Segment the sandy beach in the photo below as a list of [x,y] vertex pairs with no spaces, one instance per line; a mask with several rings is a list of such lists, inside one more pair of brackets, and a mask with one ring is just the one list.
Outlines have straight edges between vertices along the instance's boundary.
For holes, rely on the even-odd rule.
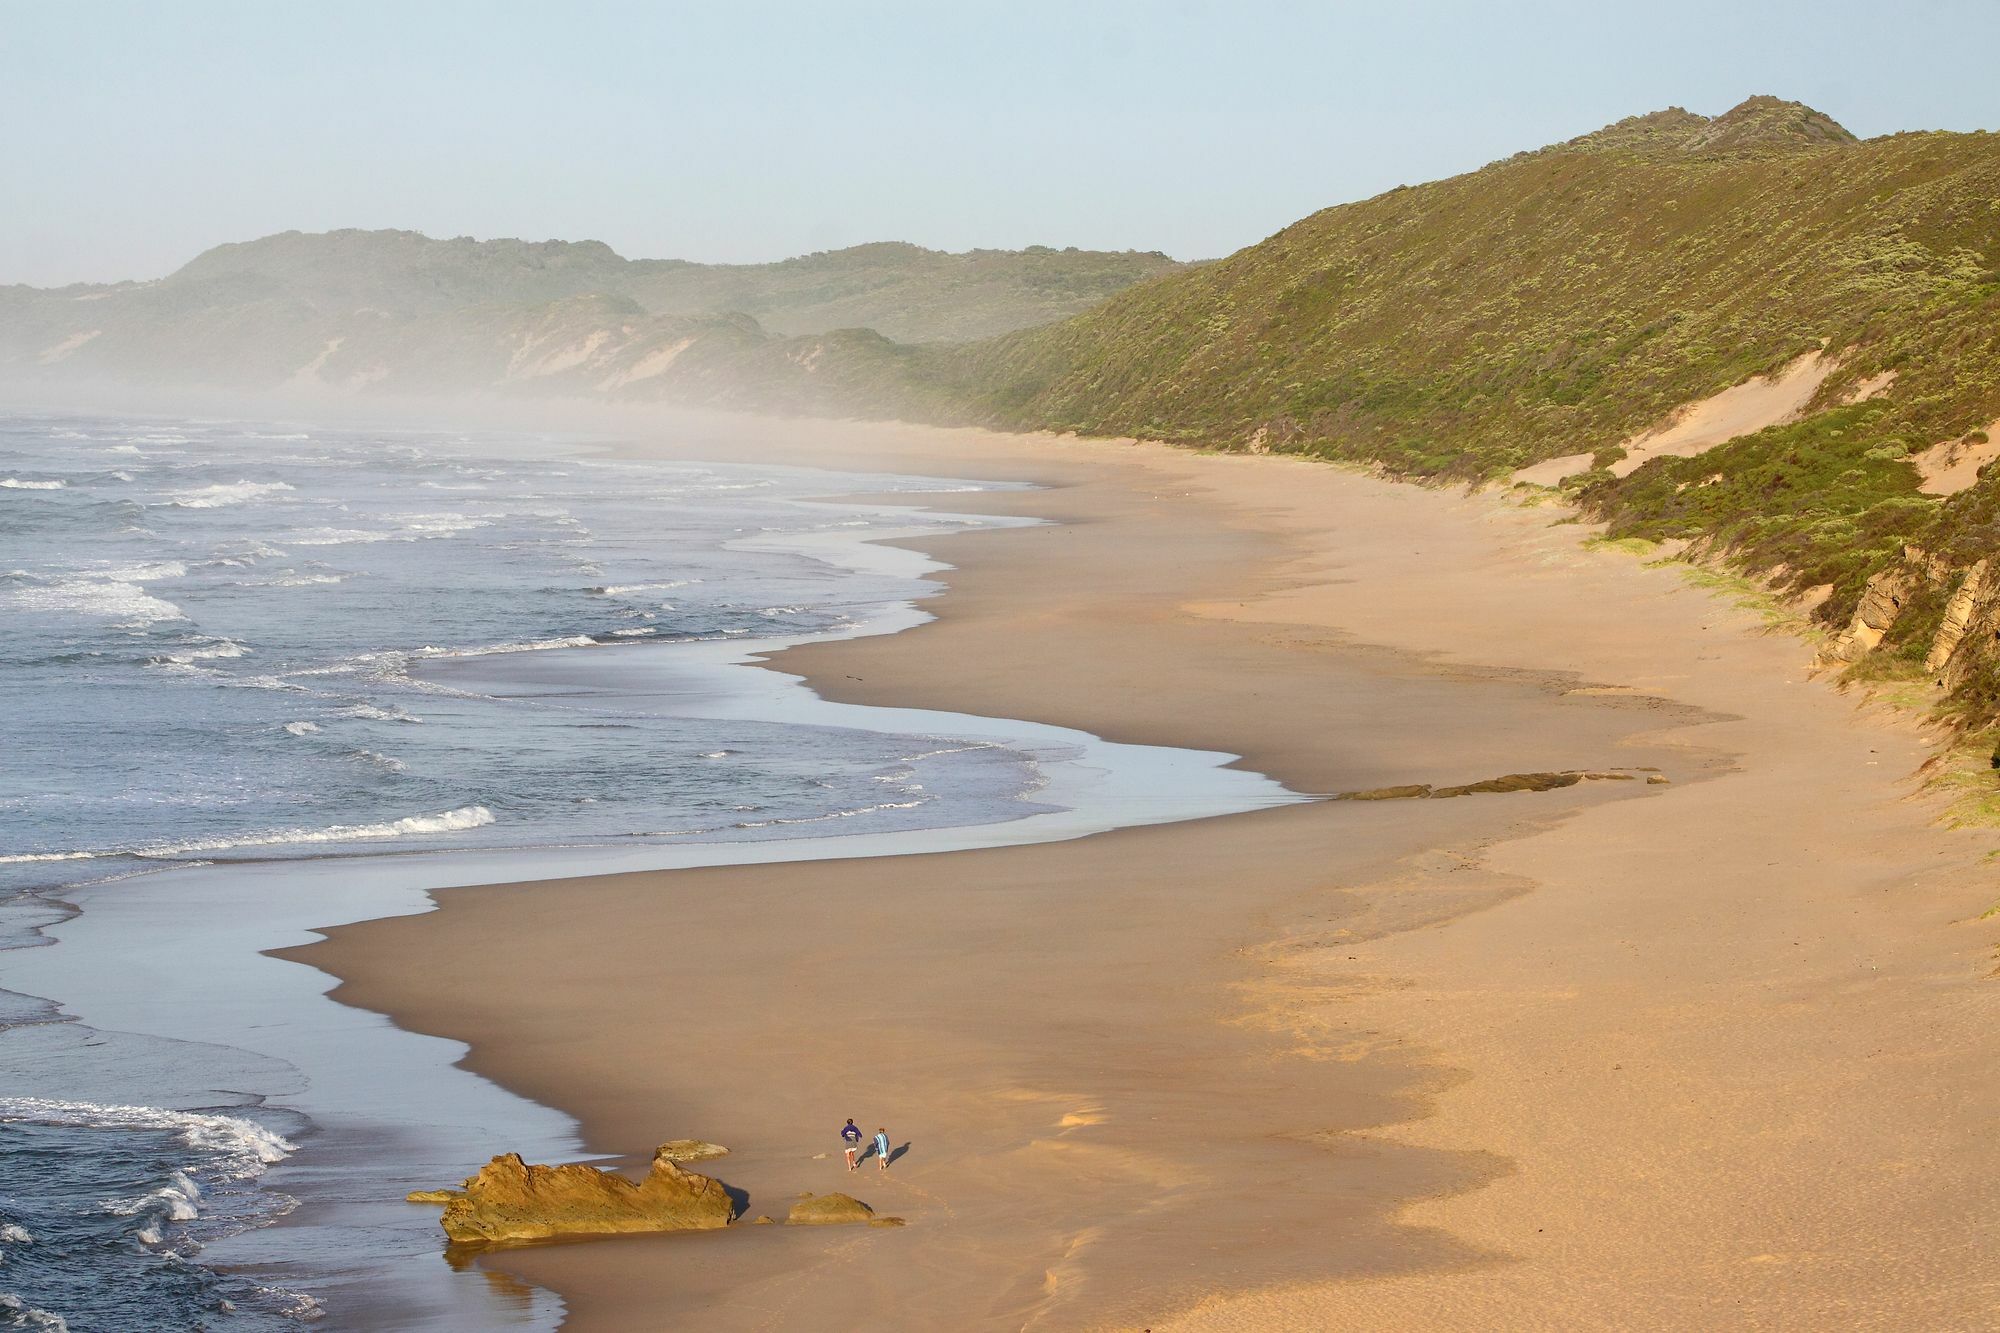
[[[1561,770],[1620,774],[1553,790],[1432,800],[1326,801],[1041,845],[870,860],[647,873],[442,891],[433,914],[349,926],[292,955],[342,979],[336,998],[470,1045],[469,1068],[579,1118],[590,1148],[642,1162],[663,1139],[700,1136],[732,1147],[714,1173],[777,1218],[799,1192],[850,1189],[905,1229],[753,1229],[500,1250],[477,1262],[560,1292],[574,1328],[1407,1328],[1988,1327],[2000,1286],[1981,1226],[2000,1199],[2000,1145],[1991,1133],[1995,834],[1944,831],[1911,777],[1929,748],[1919,729],[1806,676],[1812,648],[1665,568],[1598,546],[1555,510],[1393,484],[1324,465],[1118,443],[897,427],[709,422],[659,451],[1037,483],[1045,489],[949,496],[939,507],[1045,517],[1048,525],[939,538],[924,548],[954,566],[930,623],[902,634],[794,649],[774,662],[833,699],[1035,719],[1122,741],[1226,751],[1299,792],[1323,794]],[[908,1146],[888,1173],[845,1174],[835,1134],[848,1115]]]

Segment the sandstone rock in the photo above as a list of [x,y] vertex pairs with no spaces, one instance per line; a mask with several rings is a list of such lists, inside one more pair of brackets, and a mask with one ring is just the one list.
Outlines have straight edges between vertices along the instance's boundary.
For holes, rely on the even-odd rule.
[[790,1210],[787,1223],[794,1225],[832,1225],[870,1222],[874,1215],[870,1206],[845,1194],[833,1193],[824,1195],[805,1194]]
[[727,1226],[734,1214],[734,1204],[721,1184],[712,1178],[682,1170],[668,1157],[656,1155],[650,1173],[641,1184],[585,1164],[550,1166],[526,1164],[517,1153],[494,1157],[446,1207],[441,1223],[452,1241],[477,1243],[571,1235],[711,1229]]
[[1648,785],[1669,785],[1670,779],[1663,774],[1655,772],[1648,775],[1646,781]]
[[462,1195],[465,1191],[454,1189],[411,1190],[406,1196],[406,1201],[418,1204],[447,1204]]
[[1982,559],[1968,570],[1947,604],[1941,622],[1926,659],[1925,667],[1928,672],[1936,673],[1945,667],[1965,638],[1985,588],[1988,562]]
[[882,1216],[880,1217],[871,1217],[868,1222],[868,1226],[880,1228],[895,1228],[907,1225],[906,1220],[898,1216]]
[[695,1162],[713,1159],[728,1155],[730,1150],[720,1145],[689,1139],[680,1139],[662,1144],[656,1151],[655,1160],[663,1159],[678,1163]]
[[1879,645],[1900,614],[1904,603],[1923,583],[1923,571],[1914,562],[1906,560],[1904,564],[1881,571],[1869,579],[1849,624],[1821,654],[1822,663],[1857,661]]
[[774,1225],[774,1220],[767,1215],[760,1215],[751,1220],[750,1225]]

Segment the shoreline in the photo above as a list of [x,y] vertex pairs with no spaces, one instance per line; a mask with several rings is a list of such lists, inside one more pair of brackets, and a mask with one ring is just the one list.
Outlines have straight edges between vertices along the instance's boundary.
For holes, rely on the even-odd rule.
[[[933,505],[963,491],[949,478],[938,490],[885,492],[871,504],[869,533],[834,531],[789,538],[747,538],[842,568],[903,579],[915,595],[881,604],[838,631],[758,639],[618,644],[530,653],[482,652],[426,659],[423,676],[478,676],[483,694],[555,692],[668,715],[979,736],[1033,761],[1055,805],[1023,797],[1014,814],[974,805],[951,823],[862,820],[833,837],[747,835],[689,842],[658,838],[609,843],[272,858],[251,856],[155,869],[143,891],[70,889],[67,914],[38,928],[48,947],[10,956],[10,983],[51,996],[65,1016],[129,1042],[192,1042],[277,1071],[223,1079],[230,1096],[292,1121],[311,1116],[312,1151],[275,1169],[269,1186],[281,1209],[302,1198],[297,1212],[210,1243],[206,1254],[217,1266],[329,1294],[344,1321],[382,1317],[385,1302],[428,1319],[555,1326],[549,1294],[501,1280],[453,1277],[434,1249],[435,1217],[401,1202],[406,1190],[469,1174],[492,1141],[505,1141],[539,1159],[583,1156],[568,1117],[455,1068],[463,1048],[395,1028],[377,1016],[343,1006],[328,1012],[322,993],[332,979],[269,956],[318,937],[309,927],[430,910],[429,890],[501,877],[691,864],[744,864],[823,856],[877,856],[1074,837],[1104,828],[1296,799],[1258,777],[1222,768],[1234,756],[1147,752],[1021,721],[826,703],[789,676],[744,666],[798,642],[891,635],[923,620],[929,559],[878,541],[950,532],[962,524],[1004,529],[1006,519],[972,519]],[[155,950],[164,938],[209,960],[210,976],[229,976],[218,994],[202,988],[161,1003]],[[1117,804],[1154,781],[1164,761],[1181,803],[1134,818]],[[329,1265],[316,1282],[315,1246],[345,1247],[361,1261]],[[924,769],[926,784],[964,805],[963,782]],[[411,1124],[398,1123],[398,1093],[411,1100]],[[820,500],[810,507],[859,514],[862,508]]]
[[[892,638],[790,649],[777,662],[837,700],[945,706],[1072,725],[1108,738],[1224,750],[1301,791],[1471,780],[1542,768],[1669,767],[1673,786],[1609,784],[1526,796],[1295,807],[1059,844],[749,873],[685,871],[444,892],[433,915],[345,928],[293,955],[344,978],[339,998],[472,1043],[471,1068],[577,1113],[592,1148],[630,1155],[685,1133],[736,1146],[717,1173],[769,1212],[783,1190],[837,1188],[814,1173],[815,1124],[864,1092],[926,1118],[905,1172],[861,1195],[913,1225],[866,1241],[668,1237],[510,1252],[488,1262],[562,1293],[575,1328],[620,1327],[638,1310],[699,1314],[727,1326],[781,1326],[808,1289],[817,1308],[882,1323],[893,1271],[919,1277],[926,1294],[895,1313],[906,1326],[1123,1326],[1252,1327],[1275,1321],[1441,1326],[1481,1301],[1519,1322],[1617,1295],[1627,1323],[1761,1304],[1814,1314],[1910,1299],[1901,1280],[1808,1281],[1803,1263],[1719,1258],[1717,1221],[1694,1199],[1668,1235],[1574,1186],[1578,1160],[1632,1186],[1603,1123],[1548,1152],[1531,1127],[1623,1104],[1598,1078],[1529,1098],[1498,1075],[1541,1051],[1577,1055],[1614,1015],[1676,1014],[1652,1042],[1727,1091],[1742,1075],[1667,974],[1637,994],[1585,947],[1643,925],[1777,975],[1764,988],[1824,988],[1831,918],[1867,908],[1926,986],[1954,987],[1961,1062],[1931,1070],[1931,1083],[1965,1087],[1981,1056],[1975,942],[1936,927],[1992,900],[1977,881],[1985,838],[1928,830],[1903,787],[1921,749],[1908,735],[1853,721],[1823,685],[1793,685],[1804,651],[1755,634],[1751,618],[1525,513],[1285,460],[1218,458],[1135,445],[789,422],[777,463],[868,440],[886,471],[1007,472],[1054,488],[1026,494],[1056,526],[956,536],[936,621]],[[1628,846],[1661,839],[1670,867],[1724,792],[1747,786],[1840,847],[1868,837],[1867,883],[1780,869],[1772,892],[1825,936],[1804,959],[1706,935],[1702,916],[1653,888],[1592,897],[1591,877],[1646,878],[1589,826],[1620,822]],[[1672,1081],[1657,1069],[1620,1133],[1646,1143],[1646,1180],[1700,1167],[1713,1199],[1739,1198],[1763,1119],[1691,1139]],[[441,997],[404,964],[438,948],[481,959],[502,976],[571,948],[591,951],[621,987],[566,976],[524,998],[493,982]],[[1719,910],[1765,830],[1723,819],[1691,898]],[[1776,1184],[1816,1208],[1845,1207],[1858,1223],[1845,1248],[1896,1248],[1864,1223],[1857,1186],[1804,1180],[1790,1159]],[[1865,898],[1888,862],[1959,881],[1900,916]],[[876,1050],[829,1055],[814,1017],[891,1009]],[[1963,1113],[1944,1122],[1960,1198],[1997,1178]],[[1569,1271],[1609,1228],[1647,1242],[1599,1287]],[[1932,1311],[1966,1309],[1988,1281],[1978,1263],[1927,1290]],[[714,976],[663,972],[653,954],[679,949],[736,979],[719,1013]],[[1766,996],[1730,994],[1777,1031],[1803,1020]],[[858,899],[897,924],[874,933],[827,906]],[[1836,1075],[1838,1062],[1786,1063],[1802,1086]],[[997,669],[1026,642],[1038,651],[1033,674]],[[1895,999],[1921,1011],[1922,984]]]

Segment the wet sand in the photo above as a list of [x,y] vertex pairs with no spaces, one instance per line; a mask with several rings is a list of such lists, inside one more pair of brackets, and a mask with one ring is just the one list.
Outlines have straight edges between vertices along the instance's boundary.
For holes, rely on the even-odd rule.
[[[470,1067],[579,1117],[593,1149],[638,1157],[671,1136],[730,1144],[715,1173],[778,1218],[798,1191],[845,1189],[911,1224],[903,1230],[747,1230],[506,1250],[480,1261],[562,1293],[575,1329],[800,1328],[1982,1326],[2000,1271],[1981,1251],[2000,1166],[1990,1122],[1994,1013],[1993,834],[1942,832],[1909,781],[1925,739],[1803,677],[1810,649],[1739,609],[1531,511],[1281,459],[1201,456],[1158,447],[900,428],[714,424],[680,433],[680,452],[1045,483],[1041,492],[950,496],[940,507],[1048,516],[1054,525],[936,539],[925,547],[955,565],[933,623],[899,635],[790,650],[777,662],[835,699],[1034,718],[1125,741],[1227,750],[1297,790],[1323,793],[1550,769],[1659,769],[1668,777],[1435,801],[1324,802],[1044,845],[873,860],[664,872],[443,891],[435,914],[349,926],[295,955],[344,979],[337,998],[471,1044]],[[835,1133],[847,1115],[909,1147],[887,1175],[843,1171]]]

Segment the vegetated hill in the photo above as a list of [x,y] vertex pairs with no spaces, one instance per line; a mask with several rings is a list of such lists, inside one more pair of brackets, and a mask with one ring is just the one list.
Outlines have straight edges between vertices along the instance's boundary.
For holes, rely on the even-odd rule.
[[[1848,626],[1873,576],[1879,589],[1921,567],[1867,669],[1924,671],[1971,569],[2000,553],[2000,468],[1949,498],[1920,491],[1934,448],[1981,451],[2000,413],[2000,136],[1922,132],[1859,142],[1820,112],[1758,97],[1715,119],[1669,109],[1453,178],[1322,211],[1227,259],[1132,288],[1065,322],[952,349],[828,347],[818,365],[827,401],[846,411],[873,402],[916,417],[1121,435],[1366,462],[1412,478],[1493,482],[1540,461],[1579,454],[1564,486],[1619,536],[1695,539],[1796,592],[1826,596],[1818,612],[1831,627]],[[1834,363],[1800,420],[1766,426],[1696,458],[1653,457],[1623,478],[1610,471],[1627,440],[1673,419],[1677,409],[1817,352]],[[2000,713],[2000,572],[1973,587],[1972,632],[1955,668],[1930,667],[1974,721]]]
[[[618,378],[649,353],[712,329],[733,345],[745,314],[778,334],[804,334],[863,324],[907,342],[979,338],[1059,319],[1142,279],[1181,267],[1161,254],[1048,249],[944,253],[898,243],[874,244],[755,266],[624,259],[600,242],[435,240],[410,231],[340,231],[322,234],[289,233],[214,248],[163,280],[57,289],[0,288],[0,375],[13,380],[97,377],[259,387],[296,382],[428,392],[501,387],[564,358],[547,339],[559,331],[576,334],[559,387],[616,389],[636,381]],[[520,340],[524,328],[540,329],[545,345],[533,348]],[[606,374],[586,377],[601,362]]]

